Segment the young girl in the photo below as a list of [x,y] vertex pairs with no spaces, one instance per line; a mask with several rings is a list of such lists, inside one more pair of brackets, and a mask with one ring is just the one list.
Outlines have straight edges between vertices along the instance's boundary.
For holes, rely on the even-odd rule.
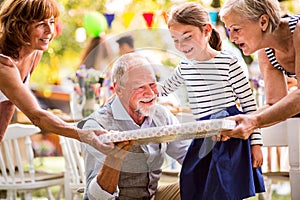
[[[234,115],[241,113],[235,105],[238,100],[244,113],[251,113],[256,110],[256,105],[248,82],[237,60],[234,56],[228,54],[221,50],[221,43],[219,35],[210,23],[209,15],[199,4],[193,3],[186,3],[171,10],[168,23],[168,27],[175,44],[176,49],[184,53],[188,60],[181,62],[175,70],[170,78],[161,83],[161,88],[160,95],[166,95],[174,91],[180,86],[185,83],[187,87],[189,102],[193,115],[196,120],[202,120],[218,118]],[[264,185],[260,167],[262,164],[262,154],[261,149],[262,141],[260,133],[253,133],[250,140],[230,139],[225,142],[215,142],[210,138],[193,140],[185,158],[180,175],[181,199],[201,200],[202,199],[221,199],[240,200],[251,196],[255,196],[255,193],[264,192]]]

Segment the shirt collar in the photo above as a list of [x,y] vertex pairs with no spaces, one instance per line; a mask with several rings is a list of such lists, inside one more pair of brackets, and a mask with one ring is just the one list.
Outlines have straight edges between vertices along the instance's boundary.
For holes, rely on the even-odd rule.
[[[116,96],[113,101],[111,105],[112,112],[113,116],[114,119],[119,120],[128,120],[133,121],[129,114],[128,113],[125,109],[120,100],[118,96]],[[142,127],[145,126],[147,127],[151,125],[152,121],[152,118],[150,117],[146,117],[144,123],[143,122]]]
[[125,109],[120,100],[118,96],[116,96],[113,101],[111,105],[112,111],[112,112],[114,119],[121,120],[131,120],[131,118],[128,113]]

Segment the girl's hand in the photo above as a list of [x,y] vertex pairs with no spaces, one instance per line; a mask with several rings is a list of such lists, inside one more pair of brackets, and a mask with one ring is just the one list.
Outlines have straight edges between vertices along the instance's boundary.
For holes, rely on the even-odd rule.
[[251,152],[252,166],[253,168],[257,168],[262,166],[263,164],[263,157],[262,150],[260,145],[252,145],[251,148]]
[[212,140],[215,141],[222,142],[226,141],[230,139],[231,138],[225,135],[217,134],[219,135],[216,135],[212,136]]

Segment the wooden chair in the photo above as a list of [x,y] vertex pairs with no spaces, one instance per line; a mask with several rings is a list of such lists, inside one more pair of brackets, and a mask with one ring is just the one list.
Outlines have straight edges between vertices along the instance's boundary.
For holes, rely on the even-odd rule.
[[282,122],[269,127],[263,128],[262,130],[262,134],[264,146],[270,147],[283,146],[288,146],[289,152],[289,164],[290,168],[288,172],[267,172],[263,174],[270,179],[274,179],[289,180],[291,187],[291,194],[292,200],[296,200],[300,199],[300,192],[299,188],[300,182],[300,118],[291,118]]
[[60,142],[62,149],[63,155],[65,159],[65,168],[66,166],[65,173],[65,198],[68,200],[77,200],[82,199],[82,193],[84,193],[84,191],[86,184],[85,175],[84,164],[83,159],[81,155],[81,151],[80,142],[74,139],[69,138],[62,136],[60,136]]
[[[32,191],[45,188],[47,195],[48,199],[54,199],[53,195],[48,187],[57,186],[63,186],[64,174],[62,173],[52,173],[36,169],[34,165],[34,151],[32,145],[32,141],[30,136],[36,134],[40,132],[39,128],[33,125],[27,124],[10,124],[7,129],[3,140],[0,146],[0,190],[6,191],[6,198],[10,200],[11,199],[16,199],[19,194],[22,199],[32,199]],[[60,193],[58,193],[57,199],[60,199]]]

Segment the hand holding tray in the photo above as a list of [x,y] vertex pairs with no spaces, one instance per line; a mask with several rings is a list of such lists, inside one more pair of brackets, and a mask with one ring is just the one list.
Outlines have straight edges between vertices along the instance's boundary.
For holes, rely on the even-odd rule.
[[216,135],[220,132],[218,131],[232,129],[236,126],[235,121],[222,119],[210,119],[212,120],[207,120],[192,122],[177,124],[170,125],[158,127],[154,127],[141,129],[126,131],[119,131],[121,132],[116,131],[110,132],[106,134],[100,135],[100,141],[104,143],[113,142],[120,142],[130,140],[135,140],[137,144],[160,143],[167,142],[197,138],[202,138]]

